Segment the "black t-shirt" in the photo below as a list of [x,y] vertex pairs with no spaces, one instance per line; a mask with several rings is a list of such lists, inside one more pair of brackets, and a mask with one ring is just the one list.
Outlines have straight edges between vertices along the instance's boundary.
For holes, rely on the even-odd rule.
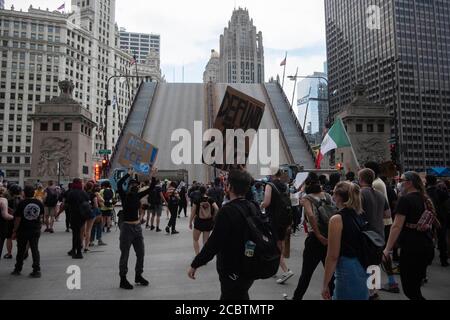
[[78,225],[83,222],[83,220],[80,213],[80,204],[84,202],[88,202],[90,201],[89,196],[85,191],[76,189],[74,189],[69,191],[66,195],[66,199],[71,215],[70,214],[71,222],[72,223]]
[[281,206],[281,197],[279,193],[286,193],[287,191],[287,185],[283,183],[279,180],[275,180],[271,183],[273,183],[277,189],[276,191],[272,186],[271,204],[266,208],[266,212],[272,221],[275,225],[278,225],[278,222],[276,218],[277,216],[277,212]]
[[44,206],[39,200],[35,199],[25,199],[19,203],[15,213],[15,217],[22,218],[18,230],[18,234],[31,234],[40,233],[41,225],[41,218],[44,214]]
[[162,190],[161,186],[155,186],[155,188],[151,191],[151,195],[149,198],[151,206],[152,205],[161,205],[162,203],[160,193],[161,195]]
[[427,246],[432,245],[432,236],[427,232],[420,232],[416,230],[408,228],[405,226],[407,223],[412,224],[417,224],[425,210],[425,202],[423,197],[420,193],[416,192],[405,195],[399,198],[396,210],[396,215],[402,215],[406,217],[405,224],[402,229],[399,242],[404,247],[410,247]]

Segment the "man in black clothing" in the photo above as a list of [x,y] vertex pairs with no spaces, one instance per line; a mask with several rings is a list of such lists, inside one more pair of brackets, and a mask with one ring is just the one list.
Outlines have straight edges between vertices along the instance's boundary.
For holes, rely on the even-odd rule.
[[224,191],[221,185],[221,180],[220,178],[216,178],[213,186],[208,190],[207,195],[208,196],[213,199],[214,199],[219,208],[223,207],[222,206],[223,201],[224,197]]
[[232,171],[228,180],[230,192],[230,202],[221,208],[217,216],[214,230],[211,236],[201,252],[193,261],[187,275],[192,279],[195,279],[196,270],[200,267],[205,265],[217,255],[217,269],[221,286],[221,300],[250,300],[248,292],[254,281],[240,276],[242,268],[242,258],[244,257],[245,245],[245,235],[247,224],[241,214],[232,206],[235,204],[242,206],[249,210],[251,204],[244,198],[249,189],[252,178],[247,172],[241,171]]
[[82,250],[82,240],[81,230],[84,225],[86,221],[87,217],[82,215],[81,210],[81,204],[85,203],[89,203],[89,195],[84,191],[81,179],[74,179],[70,189],[67,193],[64,200],[64,205],[70,213],[70,226],[72,230],[72,249],[67,253],[74,259],[83,259]]
[[126,180],[133,176],[133,170],[129,170],[128,174],[121,178],[118,183],[118,192],[122,201],[123,210],[120,227],[120,248],[121,252],[119,268],[120,270],[120,288],[128,290],[134,289],[128,281],[126,277],[128,272],[128,262],[130,247],[133,246],[137,257],[135,271],[135,283],[145,286],[149,285],[148,281],[142,277],[144,265],[144,257],[145,253],[141,222],[143,215],[139,216],[141,203],[141,199],[150,194],[155,187],[156,181],[153,177],[151,187],[139,193],[139,182],[132,178],[128,183],[128,190],[124,190],[123,186]]
[[448,213],[447,211],[446,204],[448,197],[448,192],[442,188],[438,188],[437,177],[429,175],[426,178],[426,191],[428,195],[431,199],[435,208],[437,216],[442,226],[437,232],[438,240],[438,247],[440,254],[440,259],[442,267],[449,267],[448,258],[448,248],[446,230],[447,232],[446,222]]
[[24,189],[25,199],[19,203],[15,213],[14,229],[12,238],[17,240],[18,250],[15,268],[12,275],[20,275],[22,270],[25,253],[27,249],[27,244],[29,243],[32,253],[33,265],[32,264],[33,271],[30,275],[30,277],[39,278],[41,277],[40,263],[40,256],[38,248],[38,244],[41,232],[41,219],[44,214],[44,206],[39,200],[33,199],[35,190],[32,186],[26,186]]

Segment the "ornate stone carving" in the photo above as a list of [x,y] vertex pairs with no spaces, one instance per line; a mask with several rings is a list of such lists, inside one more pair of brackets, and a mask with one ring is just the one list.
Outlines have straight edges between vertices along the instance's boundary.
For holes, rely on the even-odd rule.
[[72,94],[74,89],[74,85],[72,81],[66,80],[64,80],[59,82],[59,87],[61,92],[59,97],[54,98],[47,103],[51,104],[79,104],[72,98]]
[[385,160],[386,154],[386,147],[379,138],[356,138],[356,149],[358,156],[358,160],[362,163],[369,161],[376,161],[381,162]]
[[68,177],[71,163],[70,155],[70,151],[72,147],[72,141],[69,139],[63,139],[56,137],[51,137],[43,140],[40,147],[40,155],[38,165],[38,177],[54,177],[58,175],[58,161],[60,164],[60,175]]

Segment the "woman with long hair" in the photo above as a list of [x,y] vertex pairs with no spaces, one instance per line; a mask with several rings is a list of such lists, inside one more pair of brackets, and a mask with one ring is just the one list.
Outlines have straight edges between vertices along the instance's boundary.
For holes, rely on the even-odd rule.
[[85,253],[91,250],[87,249],[89,248],[91,238],[91,234],[94,223],[97,216],[97,211],[99,207],[99,204],[97,196],[95,190],[95,185],[93,182],[89,181],[90,182],[87,182],[84,189],[87,194],[88,194],[91,207],[91,214],[84,226],[84,235],[83,239],[84,243],[84,253]]
[[423,182],[420,176],[414,172],[406,172],[401,176],[400,183],[401,194],[403,195],[398,201],[394,224],[392,225],[390,234],[384,254],[388,258],[398,239],[401,250],[400,261],[400,275],[404,294],[411,300],[425,300],[422,294],[421,289],[422,282],[426,277],[426,272],[427,268],[434,258],[434,247],[432,230],[421,231],[418,227],[418,223],[426,210],[435,215],[435,210],[432,202],[427,196]]
[[346,181],[338,183],[335,187],[333,197],[336,204],[340,211],[330,219],[328,235],[328,248],[325,266],[325,274],[323,284],[322,296],[326,301],[332,298],[329,288],[329,284],[334,274],[335,278],[335,287],[333,295],[334,300],[369,300],[369,291],[367,285],[367,280],[368,276],[358,257],[362,249],[361,244],[361,238],[362,234],[360,228],[363,221],[361,217],[362,211],[361,195],[360,186]]

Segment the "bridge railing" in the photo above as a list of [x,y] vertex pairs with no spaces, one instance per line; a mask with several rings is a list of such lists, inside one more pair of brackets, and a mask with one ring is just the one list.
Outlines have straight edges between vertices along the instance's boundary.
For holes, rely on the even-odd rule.
[[314,160],[315,161],[316,156],[310,144],[298,119],[296,114],[295,113],[293,108],[280,84],[279,81],[277,81],[272,83],[276,83],[278,88],[284,99],[288,107],[289,105],[289,110],[293,119],[297,129],[300,135],[304,141],[308,151]]

